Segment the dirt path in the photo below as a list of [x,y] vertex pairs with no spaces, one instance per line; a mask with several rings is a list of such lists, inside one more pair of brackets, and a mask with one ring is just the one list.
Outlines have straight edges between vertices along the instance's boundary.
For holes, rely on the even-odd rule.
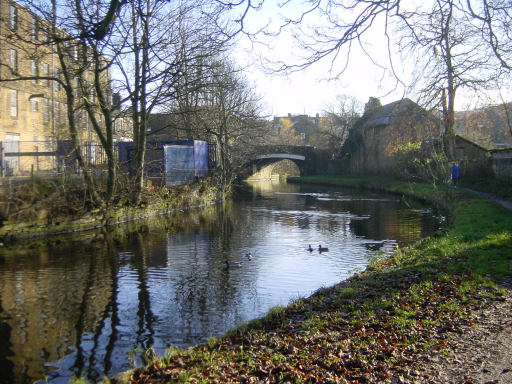
[[[465,328],[461,334],[452,335],[449,340],[449,344],[453,353],[446,356],[432,358],[425,367],[425,371],[432,375],[432,383],[501,383],[505,384],[512,383],[512,303],[511,294],[512,282],[504,282],[505,287],[509,290],[509,294],[501,304],[479,311],[472,320],[473,324]],[[487,199],[493,200],[507,209],[512,211],[512,202],[492,194],[466,188],[461,188]]]
[[[471,325],[465,326],[460,334],[451,334],[447,341],[449,354],[441,356],[433,356],[426,363],[422,370],[425,373],[432,375],[431,380],[423,381],[429,383],[447,383],[488,384],[492,383],[507,384],[512,383],[512,281],[506,281],[502,284],[509,294],[497,305],[476,312],[470,321]],[[495,201],[507,209],[512,211],[512,202],[501,198],[489,193],[485,193],[467,188],[461,188],[485,198]]]
[[461,333],[452,334],[447,338],[448,353],[440,356],[430,356],[420,371],[431,375],[431,379],[419,381],[409,380],[403,382],[434,383],[466,383],[471,384],[496,383],[503,384],[512,383],[512,298],[510,293],[498,304],[479,311],[469,320],[471,324],[463,328]]
[[512,210],[512,202],[490,193],[481,192],[476,190],[474,190],[469,188],[461,187],[459,188],[476,194],[484,198],[492,200],[500,204],[504,207],[509,210]]

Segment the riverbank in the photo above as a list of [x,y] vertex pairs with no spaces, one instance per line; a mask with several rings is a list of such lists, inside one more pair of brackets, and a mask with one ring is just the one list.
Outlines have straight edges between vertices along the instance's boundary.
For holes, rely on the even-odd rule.
[[[59,201],[54,195],[58,192],[39,191],[41,182],[26,185],[25,189],[32,190],[30,193],[22,192],[22,194],[28,194],[30,198],[22,197],[17,199],[22,201],[21,207],[0,222],[0,244],[5,245],[11,244],[24,240],[35,240],[73,233],[84,232],[102,228],[115,226],[120,224],[167,214],[181,210],[213,204],[222,200],[220,189],[215,186],[207,179],[203,179],[193,184],[169,188],[148,188],[143,194],[143,202],[138,206],[131,205],[129,201],[119,201],[104,211],[87,209],[82,202]],[[46,201],[42,201],[42,195],[51,195]],[[58,196],[69,200],[69,196]],[[67,195],[74,195],[68,191]]]
[[[480,355],[471,352],[471,338],[480,339],[480,351],[491,351],[482,335],[488,334],[487,342],[509,347],[508,340],[495,340],[493,336],[506,337],[511,306],[510,291],[512,280],[512,214],[493,202],[482,199],[466,191],[447,188],[435,188],[430,185],[409,185],[382,179],[320,179],[308,178],[300,182],[317,182],[385,190],[402,195],[405,200],[410,196],[436,202],[453,213],[451,226],[436,236],[422,241],[411,248],[398,250],[389,258],[375,258],[366,270],[335,286],[320,290],[310,297],[271,311],[265,318],[254,321],[231,332],[223,338],[210,340],[207,344],[184,350],[170,351],[164,358],[156,358],[145,368],[127,373],[119,382],[143,383],[156,382],[246,383],[255,382],[295,382],[299,383],[360,382],[372,383],[389,382],[482,382],[509,378],[512,366],[488,368],[492,362],[480,361],[481,367],[465,365],[466,360]],[[503,331],[489,334],[491,326]],[[466,351],[466,359],[460,352],[464,347]],[[499,375],[489,379],[489,375]]]

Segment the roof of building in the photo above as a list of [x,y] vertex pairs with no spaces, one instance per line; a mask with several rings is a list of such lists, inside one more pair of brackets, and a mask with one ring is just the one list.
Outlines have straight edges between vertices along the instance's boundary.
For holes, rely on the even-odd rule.
[[364,125],[364,127],[375,127],[388,125],[392,116],[393,116],[393,112],[397,106],[404,105],[411,105],[415,104],[413,101],[407,98],[406,98],[384,105],[374,112]]

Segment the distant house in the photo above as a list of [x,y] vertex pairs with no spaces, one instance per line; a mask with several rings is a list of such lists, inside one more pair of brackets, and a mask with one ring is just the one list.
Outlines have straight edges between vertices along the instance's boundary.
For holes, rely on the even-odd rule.
[[491,150],[491,157],[493,170],[497,176],[512,178],[512,148],[500,148],[498,149]]
[[440,126],[438,118],[411,100],[406,98],[383,106],[369,114],[365,114],[356,123],[351,134],[357,136],[357,141],[352,138],[353,146],[351,151],[350,166],[351,171],[375,173],[390,170],[392,165],[391,156],[399,146],[412,142],[420,142],[428,138],[440,136]]
[[288,130],[292,131],[299,141],[301,145],[308,145],[310,137],[318,128],[320,120],[319,114],[316,114],[316,116],[302,115],[295,115],[289,114],[286,116],[275,116],[273,120],[273,126],[278,135],[282,130]]

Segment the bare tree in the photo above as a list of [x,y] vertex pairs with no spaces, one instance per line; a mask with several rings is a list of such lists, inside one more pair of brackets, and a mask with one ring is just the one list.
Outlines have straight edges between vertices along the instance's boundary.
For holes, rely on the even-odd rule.
[[361,103],[355,98],[351,96],[337,96],[337,103],[324,112],[319,124],[319,133],[318,131],[319,142],[315,145],[328,151],[331,159],[340,156],[340,152],[344,142],[348,135],[349,131],[360,116],[360,111],[363,109]]
[[211,62],[207,78],[207,84],[200,92],[200,102],[195,114],[195,124],[204,137],[212,138],[217,145],[219,158],[217,176],[218,182],[224,192],[228,190],[239,169],[246,163],[255,146],[262,143],[268,131],[268,123],[262,120],[257,97],[242,75],[241,71],[227,61],[222,59]]
[[[462,90],[473,91],[501,85],[496,80],[503,70],[510,71],[510,43],[512,2],[503,0],[481,0],[476,2],[468,0],[433,0],[421,3],[405,3],[398,0],[315,0],[306,2],[298,15],[285,17],[277,33],[282,32],[284,28],[291,28],[304,53],[303,58],[280,63],[278,71],[297,71],[324,60],[331,60],[331,77],[341,77],[347,68],[355,45],[375,63],[395,75],[398,83],[403,83],[403,79],[398,75],[396,58],[391,54],[397,46],[399,51],[407,48],[417,60],[411,63],[411,55],[405,61],[405,65],[417,69],[414,85],[425,105],[442,108],[448,152],[451,158],[454,154],[454,123],[456,94]],[[370,30],[383,27],[382,32],[388,43],[388,58],[384,60],[369,49]],[[282,4],[282,12],[291,14],[297,7],[297,2],[287,1]]]
[[512,7],[509,1],[505,0],[482,0],[476,3],[466,0],[466,11],[475,21],[479,22],[479,27],[483,32],[483,36],[504,69],[508,71],[512,70],[512,39],[510,39],[512,32],[511,16]]
[[135,182],[133,200],[138,203],[144,182],[145,156],[149,115],[155,110],[161,110],[174,103],[183,92],[191,89],[191,83],[197,82],[197,76],[190,77],[191,67],[200,75],[202,63],[210,56],[223,50],[226,42],[222,35],[226,28],[221,28],[217,10],[206,9],[200,1],[188,0],[172,3],[149,0],[139,0],[130,2],[130,7],[124,7],[126,13],[116,27],[120,38],[125,37],[117,49],[116,64],[123,79],[117,83],[116,87],[123,95],[123,99],[130,103],[130,111],[133,124]]
[[399,43],[400,48],[415,58],[413,63],[415,70],[414,86],[418,89],[420,97],[425,105],[442,111],[444,129],[445,145],[449,159],[453,159],[455,155],[455,103],[457,91],[463,89],[478,92],[494,86],[499,72],[497,63],[490,50],[482,49],[480,40],[481,32],[468,18],[466,13],[460,11],[455,1],[451,0],[436,0],[431,8],[422,11],[418,10],[402,13],[403,21]]
[[[114,149],[114,131],[115,111],[118,106],[113,105],[110,83],[112,65],[115,57],[111,48],[111,35],[100,39],[95,35],[90,35],[89,31],[102,23],[104,18],[112,12],[112,4],[95,1],[89,2],[84,0],[71,2],[68,7],[75,13],[71,25],[66,26],[68,30],[77,31],[78,41],[72,42],[71,53],[68,44],[67,57],[72,57],[81,70],[76,73],[74,78],[70,78],[69,74],[65,71],[66,82],[69,86],[74,81],[74,92],[79,99],[79,106],[85,110],[95,135],[106,155],[107,163],[107,182],[104,200],[108,207],[115,195],[115,188],[117,176],[117,161]],[[78,51],[73,57],[72,51]],[[106,16],[102,16],[106,12]]]

